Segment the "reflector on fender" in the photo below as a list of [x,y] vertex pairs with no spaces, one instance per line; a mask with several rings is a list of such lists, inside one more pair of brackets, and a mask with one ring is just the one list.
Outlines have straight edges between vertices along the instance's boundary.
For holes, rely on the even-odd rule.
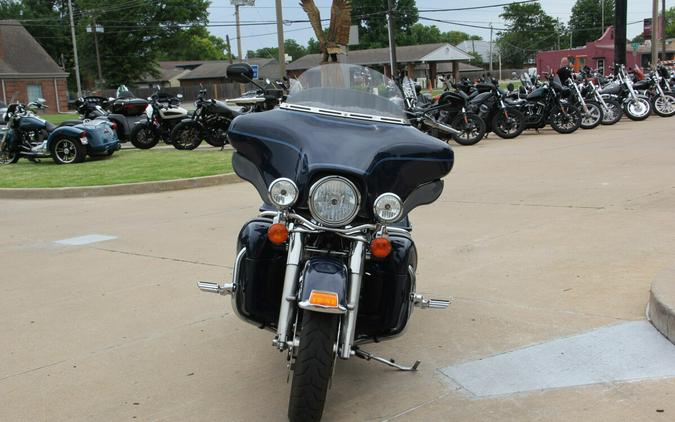
[[308,302],[312,305],[322,306],[327,307],[338,307],[338,294],[333,292],[326,292],[322,291],[312,290]]
[[284,243],[288,238],[288,230],[284,224],[280,223],[276,223],[271,225],[268,229],[267,236],[269,240],[273,243],[278,245]]

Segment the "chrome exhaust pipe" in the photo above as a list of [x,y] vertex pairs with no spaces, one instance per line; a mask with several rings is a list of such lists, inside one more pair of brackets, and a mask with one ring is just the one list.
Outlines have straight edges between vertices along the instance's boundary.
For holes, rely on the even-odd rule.
[[433,128],[444,132],[451,135],[457,135],[461,133],[461,132],[449,126],[439,122],[429,117],[425,116],[423,122],[428,126]]
[[200,281],[197,284],[198,288],[203,292],[212,293],[223,295],[232,295],[234,289],[232,283],[226,283],[221,286],[218,283]]

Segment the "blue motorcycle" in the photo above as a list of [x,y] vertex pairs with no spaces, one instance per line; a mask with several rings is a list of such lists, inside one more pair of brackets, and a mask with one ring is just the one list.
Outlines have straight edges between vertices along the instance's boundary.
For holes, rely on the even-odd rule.
[[47,108],[43,99],[24,105],[16,101],[9,104],[3,116],[6,127],[0,128],[0,165],[14,164],[22,157],[35,161],[36,159],[50,157],[58,164],[70,164],[83,162],[86,156],[111,156],[120,146],[115,129],[115,124],[107,120],[100,119],[92,120],[72,120],[63,122],[57,126],[35,115],[32,110],[43,110]]

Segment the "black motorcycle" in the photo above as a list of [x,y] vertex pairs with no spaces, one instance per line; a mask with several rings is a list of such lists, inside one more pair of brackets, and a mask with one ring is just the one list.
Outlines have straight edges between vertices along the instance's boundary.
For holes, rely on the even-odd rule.
[[600,90],[600,95],[607,100],[615,100],[622,104],[625,115],[630,119],[636,121],[641,121],[647,119],[651,112],[652,106],[649,97],[638,92],[633,86],[633,82],[627,73],[624,65],[618,65],[616,68],[616,79],[607,79]]
[[[224,285],[200,281],[199,288],[203,291],[231,296],[235,314],[246,322],[274,333],[273,347],[285,353],[289,370],[293,372],[288,414],[291,421],[317,421],[321,418],[336,359],[362,358],[379,362],[404,371],[416,371],[419,361],[408,367],[374,355],[360,348],[366,343],[382,341],[403,334],[414,307],[446,308],[449,301],[428,299],[418,293],[416,276],[418,260],[408,215],[415,207],[434,202],[443,190],[443,179],[453,166],[453,152],[448,145],[411,127],[399,102],[401,96],[374,87],[388,86],[388,78],[370,70],[371,85],[356,77],[364,71],[358,66],[334,63],[310,69],[300,77],[302,88],[276,109],[263,113],[251,113],[237,117],[230,126],[229,137],[234,148],[233,167],[236,173],[255,187],[264,203],[260,213],[242,227],[238,237],[232,282]],[[243,77],[233,77],[237,82],[251,76],[252,70],[240,66]]]
[[603,98],[594,81],[599,79],[602,76],[596,72],[594,72],[589,67],[585,67],[580,74],[580,84],[579,86],[581,93],[585,100],[594,102],[600,105],[602,112],[602,116],[601,125],[612,125],[618,122],[623,115],[623,110],[621,104],[616,100],[607,98]]
[[668,81],[669,75],[668,71],[663,65],[658,65],[656,71],[649,72],[645,79],[633,83],[633,88],[639,93],[648,97],[654,112],[661,117],[670,117],[675,115],[675,96],[671,91]]
[[175,126],[171,132],[171,142],[176,149],[183,150],[192,150],[198,147],[204,140],[210,145],[221,148],[228,143],[227,131],[233,119],[242,113],[240,113],[226,106],[223,102],[207,98],[205,89],[201,89],[198,97],[195,103],[196,108],[191,117],[181,121]]
[[504,139],[511,139],[520,135],[525,128],[525,116],[514,106],[510,105],[506,98],[506,92],[500,89],[496,80],[494,80],[489,83],[485,82],[475,85],[475,93],[470,93],[469,110],[479,115],[486,122],[486,133],[493,132],[500,137]]
[[557,76],[552,77],[548,84],[542,84],[526,95],[525,99],[513,100],[510,105],[516,106],[525,114],[526,118],[525,123],[527,128],[539,129],[545,127],[548,123],[556,132],[565,134],[574,132],[580,127],[581,121],[581,112],[565,98],[570,94],[569,88],[563,86]]
[[179,106],[183,95],[179,94],[175,97],[154,93],[150,99],[150,107],[148,110],[146,119],[137,122],[133,128],[129,137],[130,142],[137,148],[142,149],[148,149],[153,147],[161,140],[167,143],[171,143],[171,132],[177,125],[180,122],[188,116],[188,111]]
[[582,91],[581,86],[583,83],[583,77],[579,74],[567,79],[566,84],[570,91],[569,97],[571,104],[578,108],[581,113],[581,120],[580,127],[583,129],[592,129],[600,125],[604,118],[604,113],[600,103],[587,98]]

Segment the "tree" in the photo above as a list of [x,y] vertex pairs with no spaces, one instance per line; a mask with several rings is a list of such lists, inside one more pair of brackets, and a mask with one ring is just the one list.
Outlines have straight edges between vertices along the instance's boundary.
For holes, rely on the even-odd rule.
[[441,32],[439,28],[434,25],[427,26],[416,22],[408,31],[397,34],[397,45],[401,46],[437,43],[445,42],[454,45],[466,40],[475,39],[480,40],[481,36],[473,36],[460,31]]
[[503,59],[512,65],[519,66],[531,59],[537,50],[541,50],[555,48],[557,41],[563,30],[562,25],[544,12],[539,3],[515,4],[515,3],[504,7],[504,11],[499,16],[507,22],[505,31],[499,32],[497,42]]
[[675,7],[670,7],[672,8],[667,9],[665,15],[664,23],[665,29],[665,38],[675,38]]
[[[350,47],[353,49],[362,49],[388,47],[389,46],[387,20],[388,0],[363,0],[352,3],[352,23],[359,26],[359,45]],[[409,36],[413,25],[418,21],[418,11],[414,0],[394,0],[395,16],[395,20],[397,39]]]
[[470,61],[470,64],[476,66],[481,66],[484,64],[483,59],[480,53],[473,51],[475,52],[468,52],[469,55],[473,57]]
[[[570,20],[568,25],[572,32],[572,42],[573,46],[584,46],[586,42],[595,40],[599,38],[607,27],[613,24],[615,17],[615,0],[576,0],[571,12]],[[602,25],[602,9],[604,9],[604,29]]]
[[229,59],[226,53],[226,42],[221,38],[210,34],[205,26],[198,26],[184,29],[176,33],[173,37],[161,40],[158,44],[158,53],[157,60],[224,60]]
[[[307,49],[299,44],[295,39],[286,39],[284,42],[284,49],[286,54],[292,57],[292,60],[296,60],[301,57],[307,54]],[[255,50],[247,50],[247,58],[255,57],[262,58],[273,58],[278,59],[278,47],[268,47]],[[313,42],[313,39],[309,40]]]

